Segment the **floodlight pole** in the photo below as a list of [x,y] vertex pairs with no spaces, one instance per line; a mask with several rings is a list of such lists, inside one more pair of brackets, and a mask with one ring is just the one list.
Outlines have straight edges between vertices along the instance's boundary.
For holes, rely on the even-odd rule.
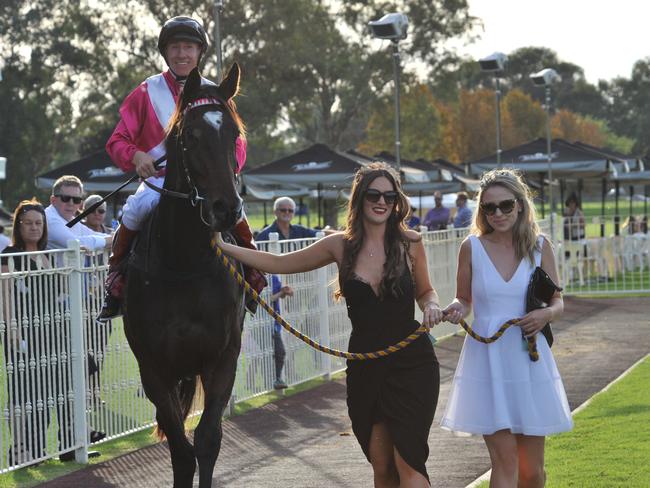
[[223,73],[222,68],[221,34],[220,31],[220,16],[222,12],[223,8],[223,0],[215,0],[214,5],[214,33],[213,33],[216,55],[216,76],[217,82],[221,81]]
[[552,238],[554,238],[554,211],[555,209],[553,197],[553,185],[552,164],[551,141],[550,115],[551,105],[551,87],[548,83],[545,87],[545,100],[546,122],[547,155],[549,188],[549,202],[550,224],[550,233]]
[[502,151],[501,144],[501,140],[500,105],[501,99],[500,82],[498,74],[495,77],[496,91],[495,89],[496,101],[496,135],[497,157],[497,166],[501,167],[501,155]]
[[393,46],[393,53],[395,84],[395,163],[398,174],[400,174],[401,168],[401,159],[400,150],[401,146],[400,137],[400,56],[398,40],[393,38],[392,42]]

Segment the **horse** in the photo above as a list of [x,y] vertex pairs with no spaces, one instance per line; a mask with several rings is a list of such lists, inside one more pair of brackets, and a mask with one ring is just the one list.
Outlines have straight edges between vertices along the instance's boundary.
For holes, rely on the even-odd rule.
[[[160,439],[167,437],[173,470],[174,488],[191,487],[198,461],[200,488],[209,488],[222,440],[221,417],[232,392],[240,349],[245,307],[243,294],[234,280],[217,260],[211,242],[215,231],[226,231],[235,225],[243,211],[242,200],[237,192],[235,142],[243,126],[232,100],[239,90],[240,68],[235,63],[220,85],[202,83],[197,68],[189,75],[169,126],[166,140],[167,158],[166,173],[159,203],[146,227],[141,233],[129,260],[123,309],[125,334],[138,363],[144,392],[156,408],[157,432]],[[204,410],[194,434],[194,446],[185,436],[184,423],[192,404],[199,377],[204,391]]]

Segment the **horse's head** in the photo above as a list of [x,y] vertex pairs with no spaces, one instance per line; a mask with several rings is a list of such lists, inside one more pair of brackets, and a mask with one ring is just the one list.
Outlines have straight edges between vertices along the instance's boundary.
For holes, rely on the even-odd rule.
[[242,201],[237,191],[237,178],[236,141],[239,136],[243,137],[244,129],[232,99],[238,93],[240,74],[239,66],[235,62],[226,77],[219,86],[212,84],[203,84],[197,68],[193,70],[188,77],[175,115],[172,120],[167,145],[169,160],[168,174],[176,191],[188,191],[196,195],[202,219],[215,230],[226,230],[234,225],[243,213]]

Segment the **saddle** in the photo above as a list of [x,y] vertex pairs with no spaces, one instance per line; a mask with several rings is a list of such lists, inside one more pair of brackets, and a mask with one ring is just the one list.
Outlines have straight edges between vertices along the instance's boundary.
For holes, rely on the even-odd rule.
[[[156,207],[146,221],[134,241],[128,260],[128,268],[134,268],[151,277],[167,281],[185,281],[216,274],[222,271],[222,265],[214,252],[206,252],[194,267],[186,270],[170,269],[165,266],[160,245],[161,239],[159,219],[157,219],[158,207]],[[221,237],[227,242],[237,244],[231,232],[223,232]]]

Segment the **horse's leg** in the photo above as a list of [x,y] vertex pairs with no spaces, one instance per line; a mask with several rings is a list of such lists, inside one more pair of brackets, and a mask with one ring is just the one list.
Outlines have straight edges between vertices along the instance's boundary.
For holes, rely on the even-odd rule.
[[194,445],[196,456],[199,466],[199,488],[210,488],[212,484],[212,477],[216,461],[220,451],[222,436],[222,416],[231,394],[235,379],[240,341],[238,337],[226,350],[221,357],[217,366],[201,374],[201,379],[204,387],[205,401],[204,410],[200,421],[194,433]]
[[193,447],[185,435],[184,424],[179,401],[173,387],[168,386],[151,368],[145,368],[141,367],[141,376],[143,387],[148,397],[156,407],[156,419],[168,441],[173,470],[174,483],[172,488],[191,488],[193,484],[194,473],[196,468],[196,461]]

